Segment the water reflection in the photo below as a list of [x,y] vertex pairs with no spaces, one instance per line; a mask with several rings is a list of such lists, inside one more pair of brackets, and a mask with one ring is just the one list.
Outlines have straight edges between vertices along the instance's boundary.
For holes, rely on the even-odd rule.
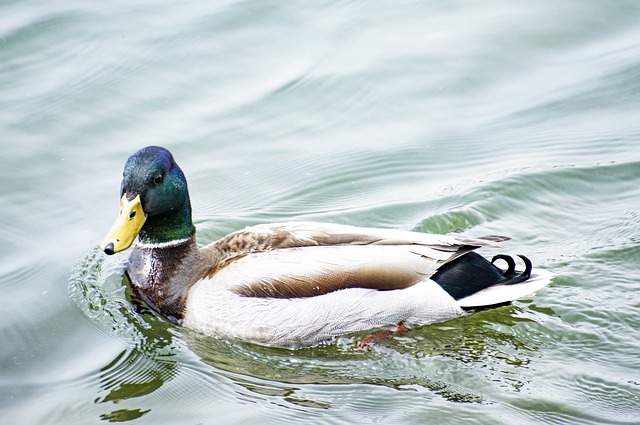
[[[157,359],[153,353],[140,351],[140,346],[130,350],[124,350],[110,363],[100,370],[100,389],[102,394],[95,400],[95,404],[111,404],[115,405],[126,400],[148,396],[161,387],[166,382],[176,375],[178,362],[167,359]],[[102,415],[101,419],[111,422],[122,422],[136,419],[147,413],[152,409],[121,409]]]
[[[106,262],[104,257],[98,249],[93,249],[76,266],[70,280],[69,292],[73,301],[98,327],[116,333],[131,346],[121,352],[110,362],[100,369],[100,395],[93,401],[97,404],[118,404],[128,400],[142,398],[153,393],[178,374],[179,364],[175,357],[175,345],[170,323],[148,312],[139,309],[131,303],[131,295],[127,279],[122,273],[124,258],[120,257],[112,262]],[[151,409],[132,409],[120,408],[109,413],[101,415],[101,419],[110,422],[122,422],[136,419],[148,413]]]
[[347,385],[358,384],[382,386],[399,390],[414,390],[419,387],[450,401],[479,403],[483,401],[482,396],[468,392],[449,383],[416,373],[416,370],[408,369],[402,365],[412,361],[411,356],[407,357],[384,346],[379,346],[371,353],[359,353],[354,351],[357,339],[351,338],[333,345],[293,351],[260,347],[237,341],[228,341],[204,336],[192,335],[188,340],[189,348],[199,356],[203,362],[215,368],[217,373],[226,377],[245,390],[244,395],[249,398],[264,396],[276,396],[289,403],[324,409],[331,407],[331,403],[324,400],[316,400],[304,395],[304,385]]
[[107,414],[102,414],[100,417],[102,420],[110,422],[125,422],[134,420],[139,418],[143,416],[150,411],[150,409],[146,410],[136,409],[119,409]]
[[430,325],[404,334],[397,334],[380,341],[369,354],[354,350],[361,336],[343,338],[326,345],[296,350],[263,347],[238,341],[204,336],[183,329],[182,337],[192,351],[221,374],[253,393],[277,395],[288,399],[303,385],[367,384],[403,390],[421,388],[450,401],[475,403],[487,401],[484,395],[468,390],[460,383],[479,370],[484,378],[500,382],[512,391],[520,391],[528,382],[518,371],[529,366],[543,342],[531,334],[538,324],[521,307],[507,306],[484,311],[468,317],[447,323]]

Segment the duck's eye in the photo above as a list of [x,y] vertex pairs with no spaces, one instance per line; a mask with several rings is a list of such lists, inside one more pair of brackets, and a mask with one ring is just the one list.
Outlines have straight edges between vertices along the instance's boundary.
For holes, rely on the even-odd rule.
[[158,185],[163,183],[164,177],[164,173],[162,173],[155,177],[154,182],[154,184]]

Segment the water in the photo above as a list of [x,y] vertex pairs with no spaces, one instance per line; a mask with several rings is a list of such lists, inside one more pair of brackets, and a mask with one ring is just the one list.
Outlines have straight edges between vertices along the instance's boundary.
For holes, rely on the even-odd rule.
[[[346,423],[629,424],[640,422],[640,302],[637,294],[640,256],[640,5],[636,2],[486,2],[481,5],[434,2],[321,2],[285,5],[280,2],[147,2],[71,3],[59,0],[0,3],[0,181],[0,291],[0,422],[27,424],[124,422],[146,424]],[[189,178],[199,242],[205,244],[246,225],[285,220],[312,220],[465,235],[508,234],[508,253],[523,253],[558,277],[534,299],[409,332],[366,354],[352,351],[358,336],[298,351],[266,348],[231,340],[202,337],[132,307],[122,280],[123,255],[106,258],[94,248],[116,217],[121,170],[128,154],[149,143],[169,147]]]

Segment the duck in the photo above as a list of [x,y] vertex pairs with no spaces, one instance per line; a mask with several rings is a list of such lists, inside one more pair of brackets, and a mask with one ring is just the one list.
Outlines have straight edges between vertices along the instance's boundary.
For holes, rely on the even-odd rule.
[[478,248],[499,249],[510,238],[494,235],[472,238],[459,235],[445,235],[393,229],[361,227],[342,224],[311,222],[285,222],[248,226],[202,247],[197,244],[187,180],[168,149],[157,146],[148,146],[134,153],[126,160],[120,191],[120,211],[115,222],[99,247],[108,256],[131,248],[124,270],[135,299],[176,324],[203,334],[233,338],[267,346],[295,348],[326,343],[341,337],[367,332],[403,330],[458,318],[477,310],[505,304],[529,295],[548,285],[553,275],[546,270],[534,268],[526,256],[519,256],[522,268],[511,255],[497,254],[490,260],[475,252]]

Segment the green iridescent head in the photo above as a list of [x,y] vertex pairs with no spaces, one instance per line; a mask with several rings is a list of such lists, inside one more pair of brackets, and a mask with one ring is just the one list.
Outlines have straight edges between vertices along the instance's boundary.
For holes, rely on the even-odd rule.
[[188,238],[195,232],[191,216],[191,208],[186,178],[169,151],[162,147],[150,146],[138,151],[129,158],[125,165],[121,190],[121,211],[111,230],[100,246],[108,255],[127,249],[138,236],[142,243],[151,244],[165,243]]

